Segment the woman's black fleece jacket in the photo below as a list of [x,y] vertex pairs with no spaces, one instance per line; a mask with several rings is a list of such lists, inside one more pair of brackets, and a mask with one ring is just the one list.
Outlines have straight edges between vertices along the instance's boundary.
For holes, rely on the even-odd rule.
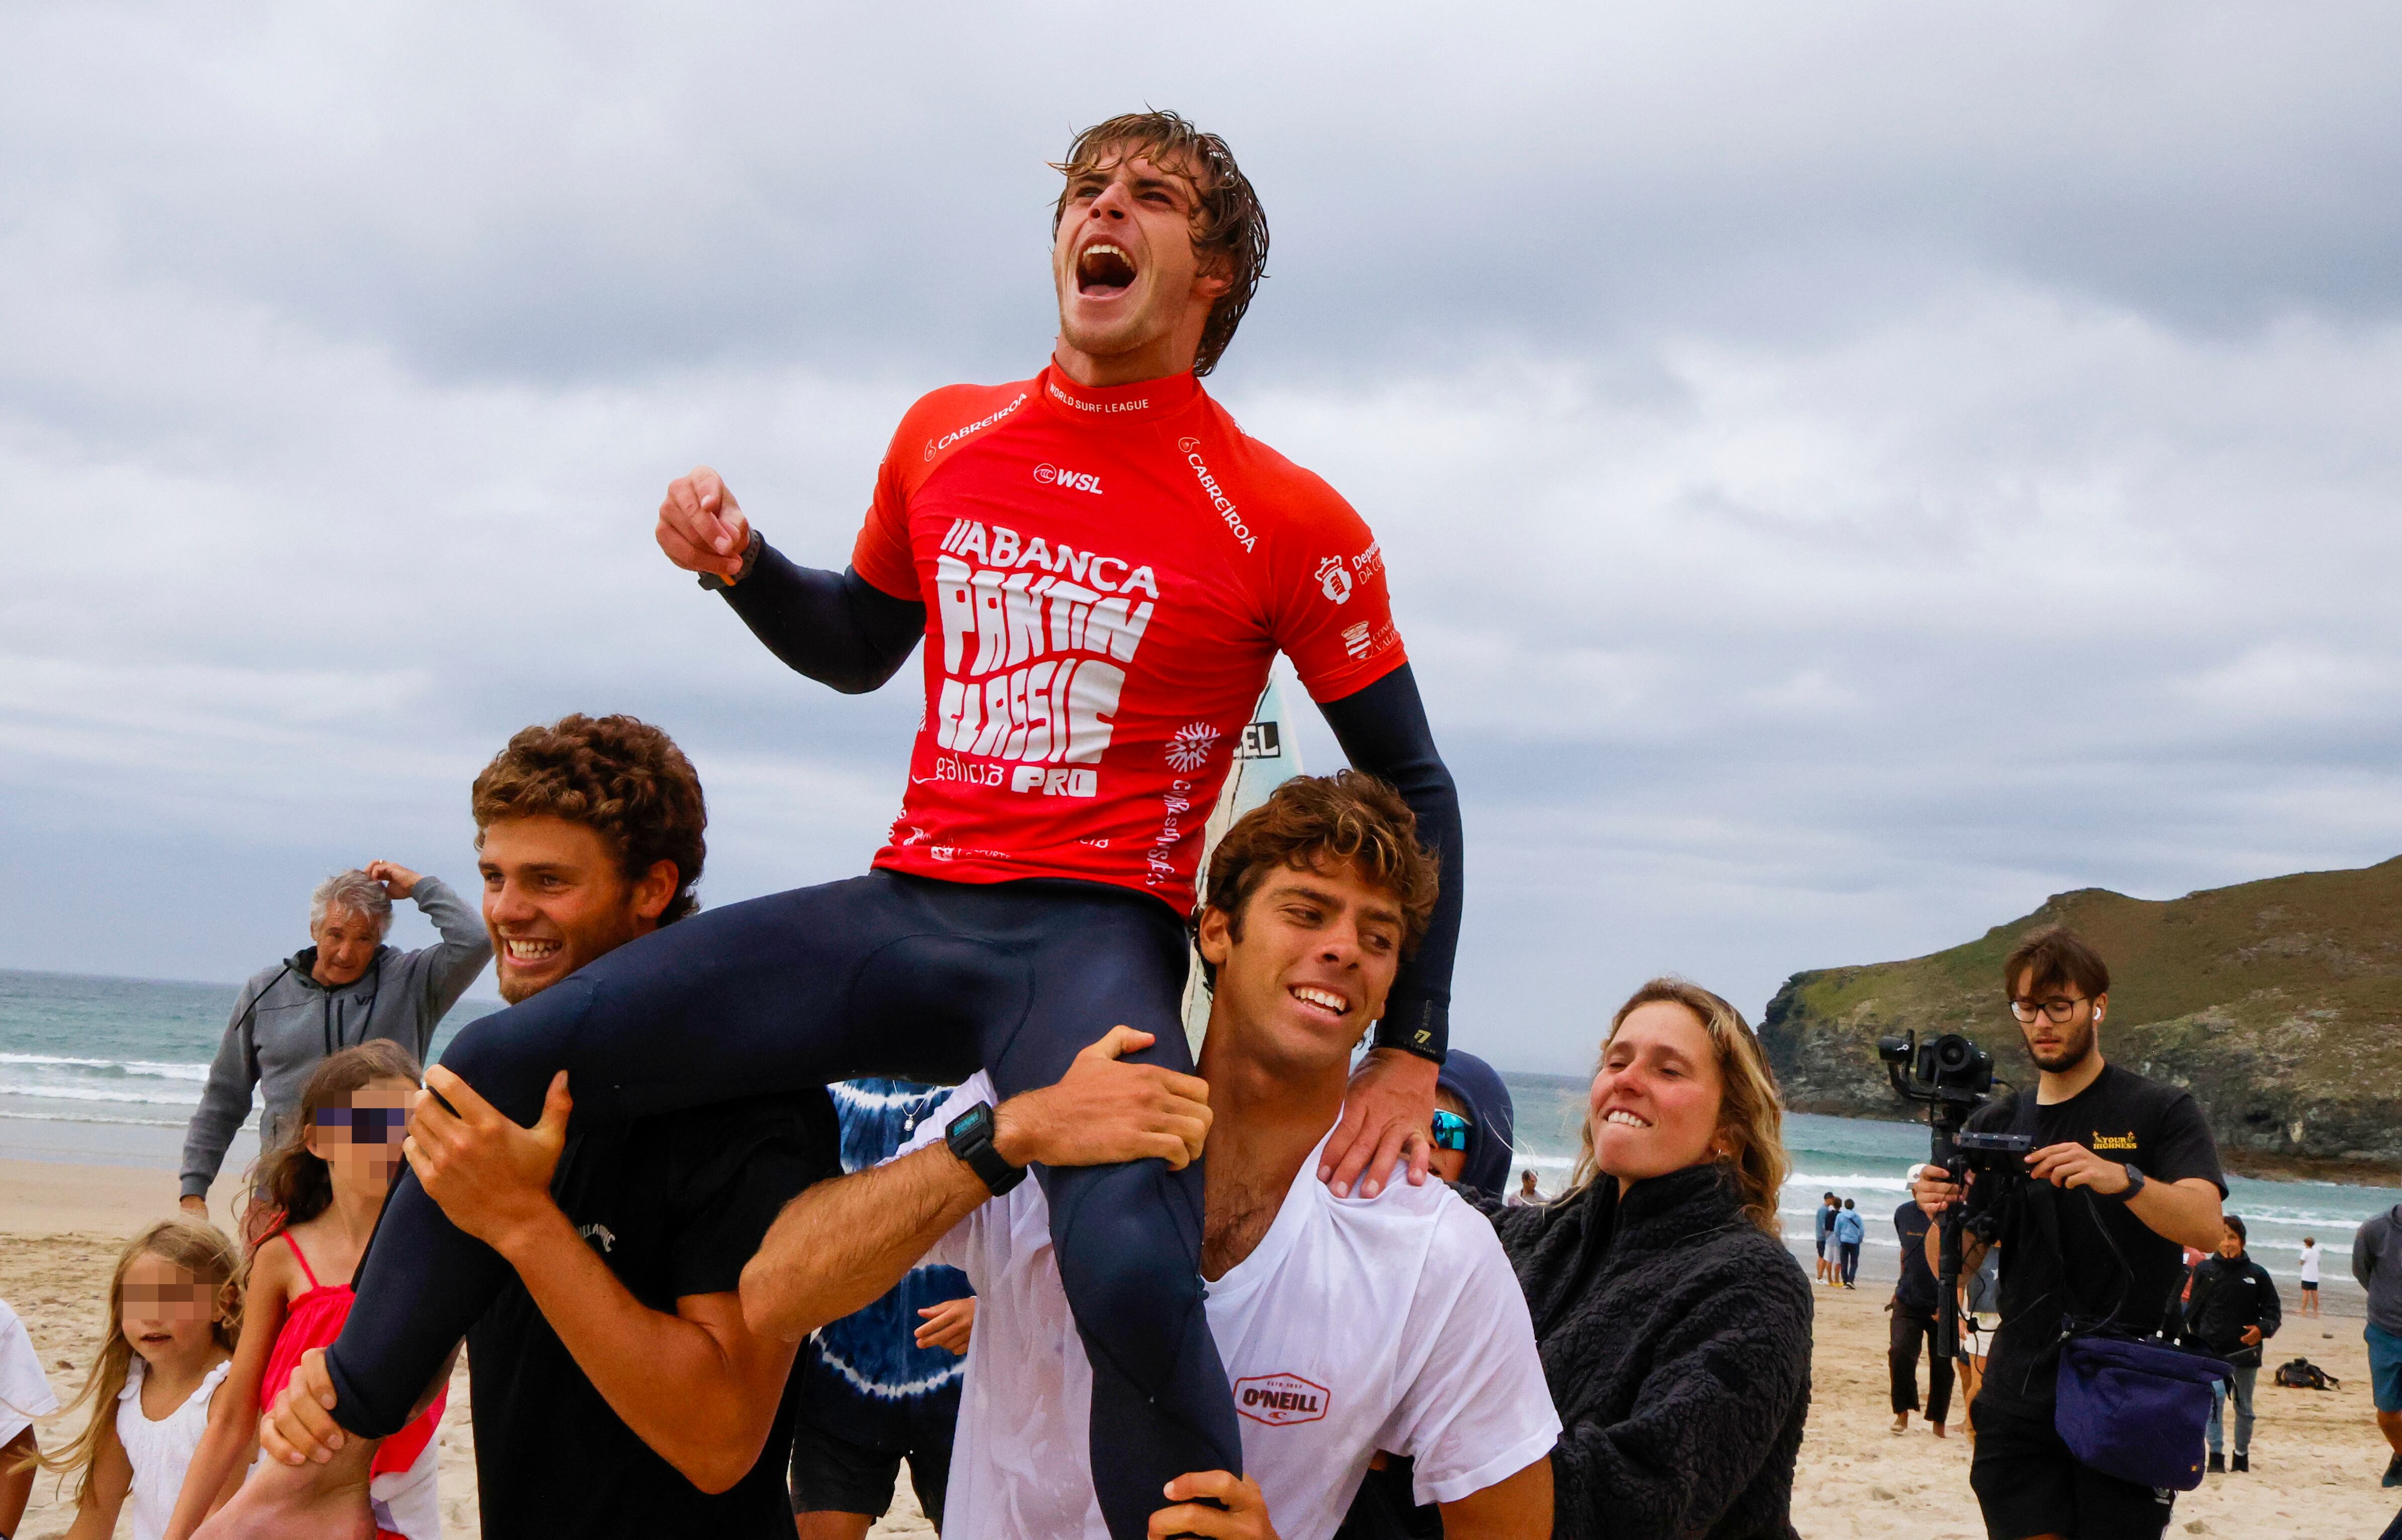
[[1787,1248],[1744,1217],[1735,1189],[1712,1164],[1638,1182],[1622,1199],[1615,1179],[1605,1176],[1554,1205],[1509,1209],[1487,1207],[1525,1291],[1563,1434],[1553,1454],[1556,1536],[1583,1540],[1740,1540],[1790,1536],[1790,1491],[1809,1399],[1814,1301],[1810,1283]]

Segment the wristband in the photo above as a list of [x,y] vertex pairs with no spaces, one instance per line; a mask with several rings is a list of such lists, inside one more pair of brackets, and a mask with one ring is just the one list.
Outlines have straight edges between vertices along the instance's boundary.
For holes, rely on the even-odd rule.
[[2108,1195],[2122,1203],[2129,1203],[2143,1190],[2147,1182],[2145,1175],[2132,1163],[2125,1163],[2122,1168],[2129,1180],[2129,1186],[2119,1193]]
[[1398,1050],[1441,1066],[1445,1060],[1448,1032],[1447,1010],[1430,999],[1419,1002],[1412,1013],[1415,1018],[1414,1023],[1390,1013],[1376,1022],[1370,1046]]
[[735,578],[730,581],[721,578],[714,573],[698,574],[698,585],[704,589],[715,591],[729,589],[752,573],[764,544],[764,534],[754,526],[741,555],[740,567]]
[[993,1144],[995,1121],[992,1105],[981,1101],[947,1123],[944,1138],[947,1148],[983,1181],[994,1197],[1004,1195],[1020,1183],[1028,1174],[1025,1167],[1011,1164]]

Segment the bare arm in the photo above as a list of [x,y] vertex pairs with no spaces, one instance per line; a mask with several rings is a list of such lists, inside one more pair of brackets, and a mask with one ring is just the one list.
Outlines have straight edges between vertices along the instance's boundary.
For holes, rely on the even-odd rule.
[[96,1407],[92,1415],[108,1419],[78,1504],[76,1519],[66,1533],[65,1540],[110,1540],[132,1479],[131,1462],[115,1432],[115,1406]]
[[1548,1455],[1510,1477],[1458,1500],[1439,1505],[1446,1540],[1541,1540],[1552,1533],[1553,1521],[1553,1482]]
[[240,1481],[249,1464],[260,1412],[263,1382],[273,1348],[284,1322],[294,1277],[288,1243],[271,1238],[254,1255],[241,1334],[228,1376],[211,1400],[205,1429],[186,1471],[184,1483],[163,1534],[165,1540],[186,1540]]
[[[787,1203],[743,1272],[739,1291],[745,1320],[754,1330],[795,1344],[811,1331],[865,1307],[895,1286],[931,1248],[991,1195],[982,1179],[940,1143],[881,1165],[817,1184]],[[1006,1104],[996,1110],[995,1145],[1015,1165],[1024,1162]]]
[[509,1233],[497,1248],[518,1273],[538,1308],[601,1396],[634,1433],[697,1487],[712,1494],[728,1490],[752,1470],[764,1448],[795,1352],[794,1344],[755,1334],[744,1323],[739,1296],[732,1291],[678,1298],[674,1315],[644,1307],[578,1234],[565,1215],[553,1206],[547,1218]]
[[[796,1342],[811,1330],[865,1306],[891,1288],[945,1235],[991,1195],[981,1178],[939,1143],[898,1160],[809,1188],[786,1205],[742,1274],[740,1293],[752,1329]],[[1152,1036],[1121,1025],[1081,1052],[1058,1084],[1010,1098],[995,1109],[994,1146],[1011,1164],[1090,1165],[1156,1156],[1180,1169],[1199,1154],[1209,1122],[1206,1084],[1196,1078],[1153,1066],[1121,1063],[1118,1055],[1151,1045]]]
[[5,1447],[0,1447],[0,1534],[15,1535],[33,1488],[35,1467],[32,1463],[39,1456],[38,1439],[31,1425],[21,1430]]

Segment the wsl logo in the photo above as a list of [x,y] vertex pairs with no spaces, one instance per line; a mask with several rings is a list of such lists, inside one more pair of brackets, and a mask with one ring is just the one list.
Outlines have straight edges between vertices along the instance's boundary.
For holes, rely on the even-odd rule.
[[1240,1380],[1235,1384],[1236,1409],[1243,1415],[1266,1425],[1278,1426],[1324,1420],[1331,1396],[1325,1388],[1293,1374],[1276,1374]]
[[1068,490],[1080,491],[1094,495],[1101,495],[1102,489],[1097,474],[1070,471],[1046,462],[1038,465],[1033,472],[1037,483]]

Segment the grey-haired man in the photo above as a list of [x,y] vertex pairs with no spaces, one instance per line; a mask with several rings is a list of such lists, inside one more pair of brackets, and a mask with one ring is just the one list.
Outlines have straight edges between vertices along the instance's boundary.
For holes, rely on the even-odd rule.
[[[206,1195],[236,1132],[249,1117],[255,1098],[265,1101],[262,1138],[271,1142],[317,1063],[338,1050],[378,1038],[396,1041],[423,1061],[435,1027],[490,958],[490,950],[480,914],[442,882],[388,860],[327,877],[311,894],[309,923],[311,945],[255,975],[242,989],[188,1131],[182,1160],[181,1204],[197,1217],[207,1218]],[[413,900],[441,933],[438,945],[407,953],[383,943],[395,900]]]

